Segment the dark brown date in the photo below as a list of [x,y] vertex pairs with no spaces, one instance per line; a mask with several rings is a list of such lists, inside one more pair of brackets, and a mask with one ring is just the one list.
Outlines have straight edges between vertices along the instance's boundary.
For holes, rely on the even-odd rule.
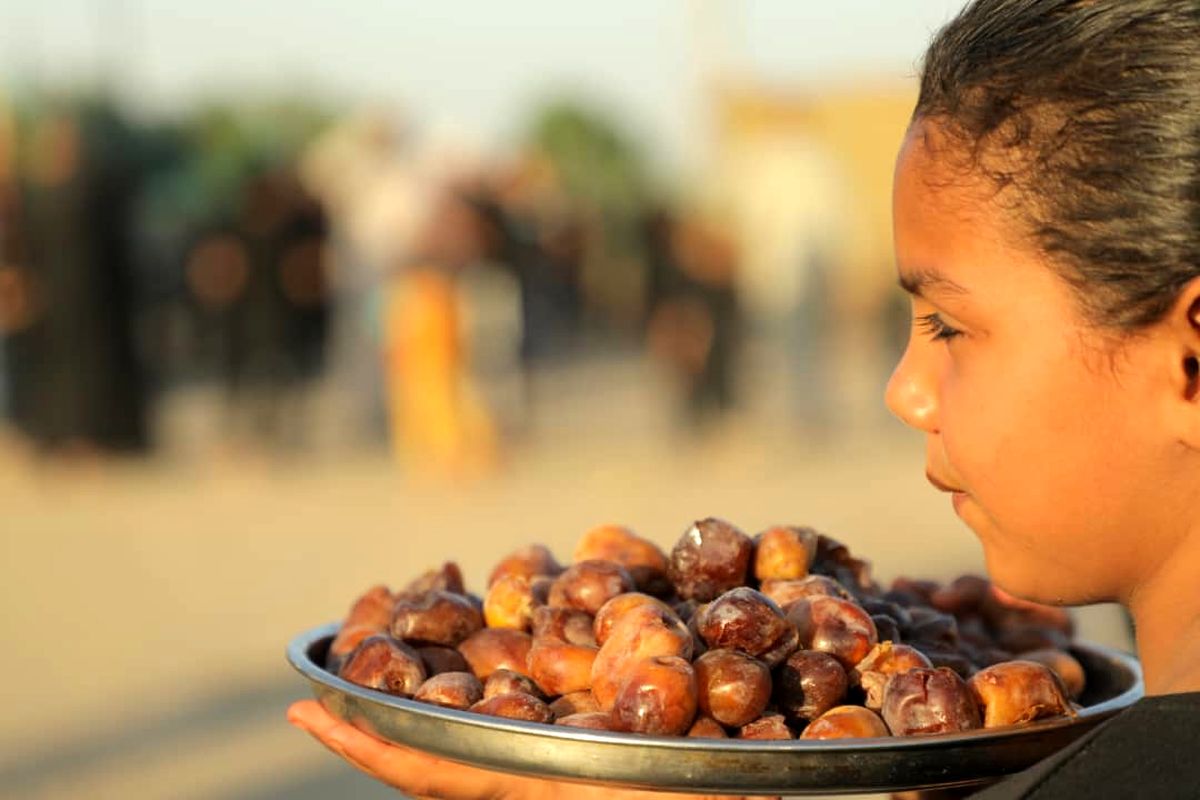
[[398,600],[395,605],[390,631],[393,637],[411,644],[426,645],[456,646],[469,636],[483,628],[483,617],[479,610],[463,596],[440,590],[432,590],[418,597]]
[[431,676],[447,672],[454,672],[469,671],[470,669],[464,657],[456,649],[438,646],[425,646],[416,648],[426,669],[427,674]]
[[419,654],[411,648],[385,635],[376,635],[363,640],[347,658],[339,671],[339,677],[357,685],[399,696],[410,697],[425,681],[427,676]]
[[572,644],[591,646],[598,646],[593,630],[593,617],[585,611],[567,608],[544,606],[540,606],[534,609],[532,617],[532,631],[534,638],[557,638]]
[[879,710],[882,706],[884,689],[891,676],[895,674],[918,668],[928,669],[934,667],[929,659],[919,651],[910,646],[885,641],[875,646],[849,673],[851,684],[860,686],[865,694],[864,704],[868,709]]
[[592,560],[575,563],[560,575],[551,587],[548,600],[548,606],[574,608],[595,615],[605,603],[614,597],[632,591],[634,587],[633,579],[625,568],[611,561]]
[[676,543],[670,554],[668,575],[680,598],[708,602],[726,591],[747,584],[754,543],[747,535],[730,523],[716,518],[708,518],[693,524]]
[[794,721],[815,719],[843,701],[849,685],[848,676],[839,661],[829,654],[812,650],[798,650],[790,655],[788,659],[776,670],[773,695],[775,704],[784,715]]
[[947,668],[927,669],[919,668],[892,675],[885,688],[881,714],[889,729],[896,736],[933,734],[966,731],[980,728],[982,724],[980,713],[970,689],[958,674]]
[[777,605],[764,595],[748,587],[740,587],[724,593],[697,612],[696,630],[709,648],[726,648],[739,650],[763,660],[770,668],[781,662],[798,644],[798,633]]
[[488,699],[497,695],[515,693],[522,693],[544,699],[541,691],[531,677],[508,669],[498,669],[487,678],[483,685],[483,699]]
[[402,589],[396,596],[397,600],[404,598],[415,598],[431,591],[442,591],[460,595],[466,594],[461,568],[454,562],[445,562],[440,569],[427,571]]
[[846,670],[851,669],[864,657],[877,642],[877,632],[870,616],[858,604],[838,598],[825,596],[817,596],[796,601],[788,607],[787,618],[797,629],[800,648],[825,652],[837,658]]
[[582,691],[565,694],[549,704],[557,719],[572,715],[601,711],[598,704],[590,691]]

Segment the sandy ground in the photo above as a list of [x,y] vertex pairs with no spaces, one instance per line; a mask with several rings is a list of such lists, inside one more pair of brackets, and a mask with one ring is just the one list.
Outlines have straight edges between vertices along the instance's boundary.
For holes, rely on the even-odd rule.
[[[667,548],[695,517],[721,515],[752,531],[779,521],[810,524],[837,536],[873,561],[881,579],[903,574],[942,578],[980,569],[978,546],[922,476],[921,442],[895,425],[871,421],[816,440],[766,414],[744,416],[699,442],[685,439],[663,424],[662,406],[633,376],[624,381],[586,381],[576,386],[576,399],[512,452],[507,468],[494,477],[455,487],[404,475],[380,453],[315,452],[285,457],[221,450],[133,463],[47,464],[33,461],[18,448],[0,446],[0,635],[10,648],[3,665],[5,714],[0,715],[0,796],[27,798],[292,798],[396,796],[354,773],[283,722],[285,705],[306,692],[284,661],[284,645],[296,632],[339,617],[358,593],[375,582],[399,584],[426,568],[455,557],[477,589],[490,565],[518,545],[541,540],[566,559],[577,536],[599,521],[622,521]],[[1127,647],[1127,632],[1114,608],[1096,608],[1081,613],[1082,637]]]

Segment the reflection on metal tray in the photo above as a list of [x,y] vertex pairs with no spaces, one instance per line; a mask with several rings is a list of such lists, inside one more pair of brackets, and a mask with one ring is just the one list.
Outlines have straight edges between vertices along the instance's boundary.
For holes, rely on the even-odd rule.
[[1143,695],[1140,667],[1132,656],[1102,646],[1078,643],[1071,649],[1087,672],[1088,687],[1082,700],[1085,706],[1076,719],[1054,719],[1014,728],[932,736],[832,741],[758,741],[651,737],[538,724],[479,715],[407,700],[350,684],[321,667],[337,625],[331,623],[300,634],[288,645],[288,660],[309,681],[317,698],[334,714],[382,738],[464,763],[526,775],[637,787],[712,793],[765,794],[823,794],[881,792],[968,785],[1019,771],[1071,742]]

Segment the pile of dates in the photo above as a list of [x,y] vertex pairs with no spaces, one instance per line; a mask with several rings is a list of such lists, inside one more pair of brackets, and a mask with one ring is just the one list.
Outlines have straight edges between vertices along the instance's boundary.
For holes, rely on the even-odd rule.
[[1075,714],[1085,678],[1081,665],[1067,652],[1073,625],[1063,610],[1012,599],[980,577],[964,576],[946,585],[898,578],[887,590],[872,580],[868,564],[835,540],[806,527],[776,526],[751,537],[728,522],[710,517],[689,527],[669,554],[626,528],[607,524],[584,534],[566,568],[543,545],[526,546],[503,559],[492,572],[483,598],[467,592],[454,562],[427,573],[396,594],[378,585],[357,600],[329,649],[327,668],[354,684],[440,706],[546,724],[654,735],[757,739],[833,739],[934,734],[1021,724],[1046,717]]

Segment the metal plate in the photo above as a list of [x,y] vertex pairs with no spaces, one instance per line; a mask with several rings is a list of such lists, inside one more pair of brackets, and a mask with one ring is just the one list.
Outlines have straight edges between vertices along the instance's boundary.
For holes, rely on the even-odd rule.
[[1013,728],[934,736],[832,741],[750,741],[654,737],[586,730],[495,718],[415,702],[357,686],[332,675],[321,666],[337,625],[332,623],[300,634],[288,645],[288,660],[310,683],[315,695],[331,713],[379,737],[466,764],[526,775],[643,788],[712,793],[761,794],[826,794],[883,792],[968,785],[1001,777],[1027,767],[1071,742],[1143,695],[1142,677],[1138,661],[1123,652],[1097,645],[1077,643],[1072,650],[1087,672],[1088,689],[1082,699],[1085,706],[1075,720],[1055,719]]

